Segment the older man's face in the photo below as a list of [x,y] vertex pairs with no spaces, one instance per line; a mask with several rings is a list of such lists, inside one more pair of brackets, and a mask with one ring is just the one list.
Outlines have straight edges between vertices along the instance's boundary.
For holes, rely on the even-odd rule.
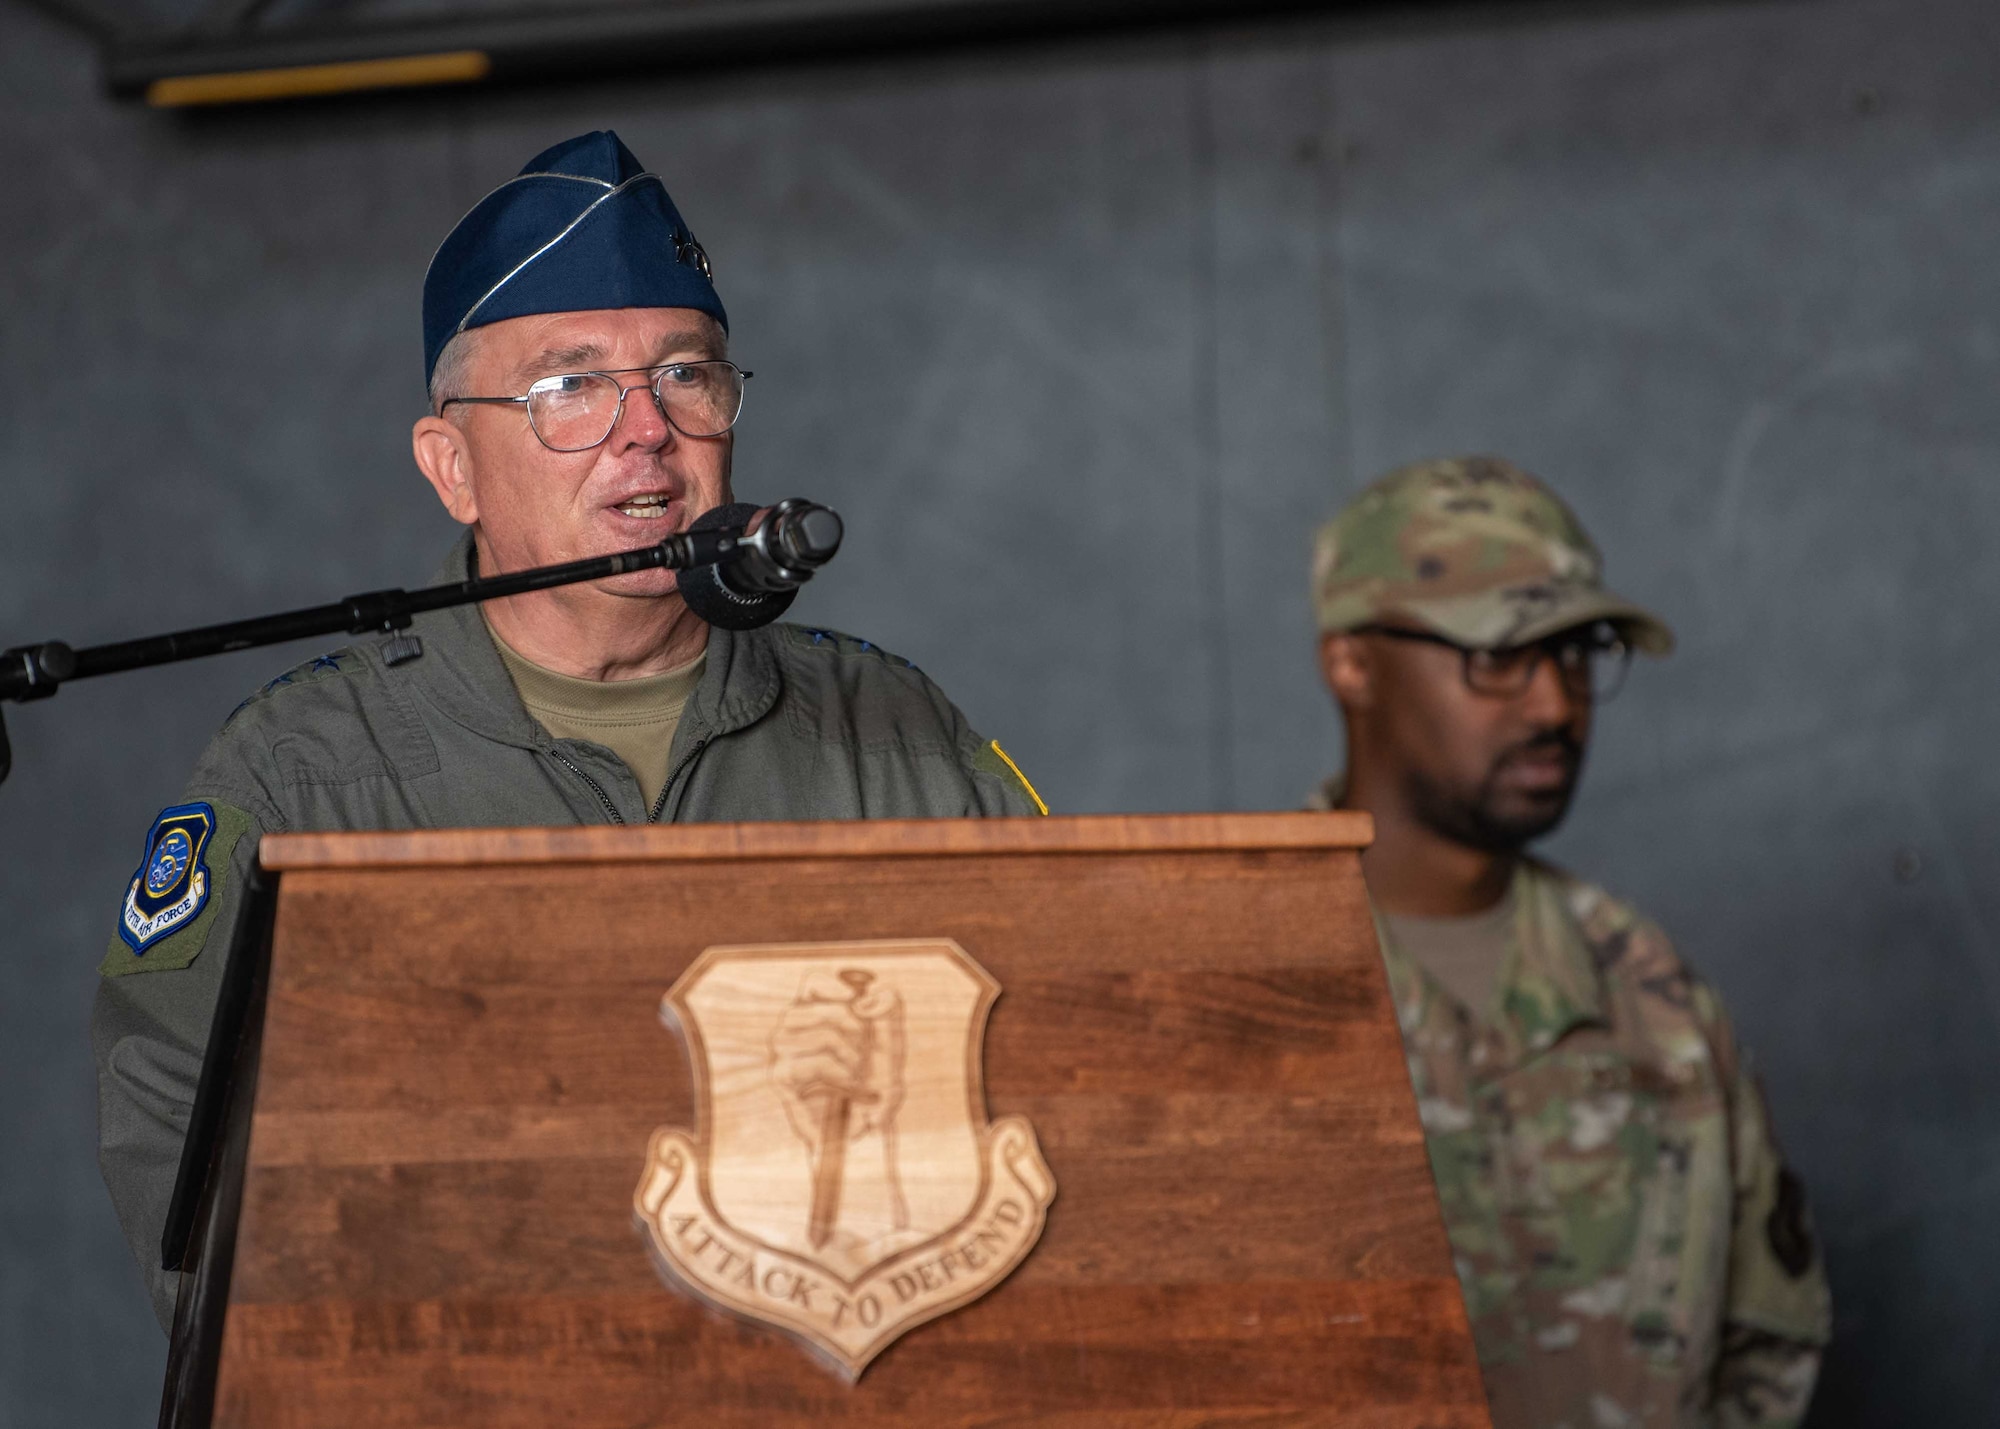
[[[462,439],[443,455],[445,480],[421,456],[427,420],[418,424],[420,461],[454,518],[475,526],[482,572],[495,573],[591,557],[647,545],[684,530],[700,515],[729,501],[733,434],[690,438],[669,424],[638,368],[725,357],[723,334],[711,318],[694,310],[634,308],[550,314],[511,319],[475,330],[475,345],[451,396],[516,396],[540,378],[580,371],[620,372],[619,383],[633,387],[609,436],[595,447],[573,452],[552,452],[535,436],[523,406],[461,405],[448,409]],[[656,597],[675,590],[675,572],[655,570],[600,583],[598,588],[623,597]]]

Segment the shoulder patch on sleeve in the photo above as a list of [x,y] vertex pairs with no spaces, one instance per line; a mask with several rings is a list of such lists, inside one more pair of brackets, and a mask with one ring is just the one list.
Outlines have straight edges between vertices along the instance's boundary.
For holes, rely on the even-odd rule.
[[1817,1256],[1816,1244],[1806,1208],[1804,1188],[1798,1176],[1786,1166],[1781,1165],[1777,1173],[1774,1203],[1765,1221],[1766,1232],[1772,1251],[1788,1276],[1794,1279],[1802,1278],[1812,1266]]
[[1026,793],[1043,817],[1049,814],[1048,807],[1032,784],[1014,761],[996,741],[989,741],[974,758],[973,763],[975,768],[1013,783]]
[[117,930],[97,971],[105,978],[143,971],[176,970],[190,966],[199,952],[216,913],[215,896],[231,873],[233,850],[252,822],[248,814],[230,805],[198,802],[169,807],[160,814],[149,831],[139,865],[124,894]]

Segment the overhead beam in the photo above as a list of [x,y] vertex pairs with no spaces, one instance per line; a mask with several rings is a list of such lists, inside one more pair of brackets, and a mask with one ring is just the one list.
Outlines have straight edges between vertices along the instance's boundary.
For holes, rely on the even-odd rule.
[[114,39],[106,46],[106,76],[113,93],[167,107],[252,101],[424,84],[586,76],[668,66],[687,69],[1205,20],[1239,20],[1286,13],[1383,8],[1366,0],[955,0],[668,0],[656,4],[563,5],[365,27],[329,23],[226,36],[207,31],[168,38]]

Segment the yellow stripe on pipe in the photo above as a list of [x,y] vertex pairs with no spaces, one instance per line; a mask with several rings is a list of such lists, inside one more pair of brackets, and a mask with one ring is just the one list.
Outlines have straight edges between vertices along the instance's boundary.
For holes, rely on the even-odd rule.
[[150,82],[145,101],[155,107],[181,107],[254,102],[384,88],[474,82],[489,76],[492,62],[484,51],[469,50],[348,62],[168,77]]

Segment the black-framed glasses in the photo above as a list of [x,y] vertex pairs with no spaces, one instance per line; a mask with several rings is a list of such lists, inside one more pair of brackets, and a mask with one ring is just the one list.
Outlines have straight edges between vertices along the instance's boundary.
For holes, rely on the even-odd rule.
[[1558,632],[1538,641],[1494,648],[1471,647],[1432,632],[1382,625],[1360,626],[1354,631],[1446,647],[1461,654],[1463,681],[1473,692],[1507,698],[1518,697],[1529,689],[1544,659],[1552,660],[1567,691],[1575,698],[1604,702],[1620,690],[1631,662],[1632,649],[1609,621],[1599,621]]
[[[525,395],[513,397],[464,396],[448,398],[440,404],[439,413],[455,403],[525,406],[532,431],[546,448],[562,453],[586,450],[606,441],[619,420],[628,393],[650,389],[665,419],[682,435],[698,438],[715,437],[730,431],[741,413],[745,382],[754,375],[725,360],[703,360],[640,368],[560,374],[535,380]],[[629,386],[618,381],[619,376],[643,372],[648,380]]]

